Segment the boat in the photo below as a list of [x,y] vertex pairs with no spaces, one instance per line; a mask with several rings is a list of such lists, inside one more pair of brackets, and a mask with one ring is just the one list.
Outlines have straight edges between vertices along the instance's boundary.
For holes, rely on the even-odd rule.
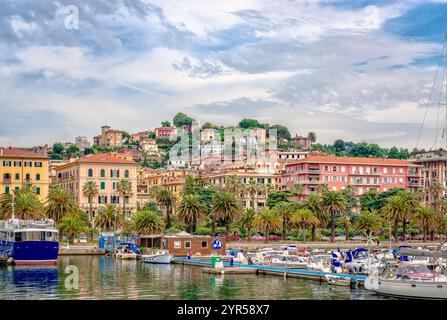
[[355,278],[343,277],[331,274],[326,274],[324,277],[328,284],[342,286],[347,286],[351,287],[355,286],[357,281],[356,280]]
[[166,250],[159,250],[161,251],[157,251],[147,254],[141,255],[141,259],[142,259],[144,263],[161,264],[168,264],[172,263],[173,259],[172,255]]
[[116,250],[115,254],[114,254],[117,259],[126,260],[136,260],[138,257],[138,248],[139,247],[134,244],[130,243],[121,243],[119,248]]
[[[365,281],[364,285],[366,289],[382,295],[394,296],[408,298],[431,299],[447,299],[447,278],[445,265],[439,264],[432,270],[425,264],[418,264],[405,262],[401,262],[396,266],[385,265],[384,268],[379,268],[369,275]],[[429,252],[420,250],[410,249],[401,249],[399,254],[407,256],[416,256],[420,255],[425,257],[440,258],[447,258],[447,252],[439,251],[433,251]]]
[[331,268],[332,256],[329,254],[319,254],[312,256],[308,263],[306,267],[306,270],[319,271],[323,272],[330,273],[332,272]]
[[55,226],[54,220],[49,219],[39,220],[21,220],[13,218],[8,220],[0,221],[0,256],[10,264],[19,265],[56,265],[58,257],[59,247],[58,237],[59,233]]

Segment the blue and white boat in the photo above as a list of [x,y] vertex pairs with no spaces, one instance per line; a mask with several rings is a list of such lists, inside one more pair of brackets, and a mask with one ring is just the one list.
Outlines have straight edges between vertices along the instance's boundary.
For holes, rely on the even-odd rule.
[[8,260],[17,265],[55,265],[57,262],[59,248],[58,235],[58,231],[53,220],[47,219],[38,221],[32,220],[27,220],[9,219],[11,220],[0,221],[0,255],[4,260]]

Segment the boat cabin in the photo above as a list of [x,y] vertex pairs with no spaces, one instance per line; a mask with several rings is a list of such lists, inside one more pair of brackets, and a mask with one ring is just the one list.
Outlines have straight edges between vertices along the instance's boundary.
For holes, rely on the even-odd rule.
[[221,255],[224,255],[226,251],[225,241],[221,238],[222,244],[222,248],[218,250],[214,250],[212,244],[216,238],[208,236],[202,236],[194,235],[184,232],[180,232],[173,235],[142,235],[138,237],[137,244],[142,247],[158,249],[168,250],[170,254],[176,257],[186,257],[191,252],[193,256],[201,256],[210,255],[214,253]]

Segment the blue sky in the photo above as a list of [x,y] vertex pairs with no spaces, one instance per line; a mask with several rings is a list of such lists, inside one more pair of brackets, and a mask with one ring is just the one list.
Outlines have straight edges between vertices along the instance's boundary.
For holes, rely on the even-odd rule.
[[[295,134],[305,134],[309,131],[316,131],[319,142],[332,143],[334,139],[375,142],[387,146],[397,145],[407,147],[415,146],[447,29],[447,1],[360,1],[314,0],[309,1],[265,0],[213,1],[194,0],[174,1],[163,0],[55,1],[12,0],[1,3],[0,16],[0,145],[32,146],[59,141],[72,141],[78,135],[96,136],[105,120],[114,128],[134,132],[154,128],[180,110],[203,122],[207,121],[230,126],[244,117],[252,117],[271,124],[284,124]],[[429,148],[434,144],[437,107],[432,107],[427,115],[426,125],[419,146]],[[73,4],[79,11],[79,27],[76,31],[65,28],[66,14],[63,8]]]

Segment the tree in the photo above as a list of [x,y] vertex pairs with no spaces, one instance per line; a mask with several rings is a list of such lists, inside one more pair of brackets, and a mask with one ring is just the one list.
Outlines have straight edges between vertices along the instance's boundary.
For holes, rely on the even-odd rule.
[[258,128],[265,128],[265,125],[261,123],[254,119],[249,119],[245,118],[241,120],[238,125],[241,128],[249,129]]
[[248,209],[245,209],[239,221],[240,228],[241,227],[242,227],[246,229],[247,233],[247,241],[250,242],[251,240],[251,232],[256,214],[255,210],[251,208],[246,208]]
[[321,202],[322,210],[326,213],[331,216],[331,242],[335,242],[335,222],[337,213],[340,213],[345,210],[346,206],[346,199],[341,193],[336,191],[328,190],[323,193]]
[[200,196],[196,194],[186,194],[182,199],[177,209],[177,214],[180,219],[184,222],[189,223],[189,232],[192,233],[195,226],[199,223],[204,220],[206,216],[207,210],[202,203]]
[[124,217],[117,209],[116,205],[112,204],[108,204],[105,206],[100,208],[97,215],[95,217],[92,225],[96,228],[100,228],[105,231],[110,231],[118,229],[122,227],[124,223]]
[[74,241],[75,236],[87,230],[87,224],[85,220],[80,217],[80,215],[76,214],[68,214],[70,215],[63,216],[57,225],[61,235],[63,232],[68,233],[69,237],[69,242],[71,245]]
[[97,196],[99,192],[98,186],[97,185],[95,181],[88,181],[83,185],[82,190],[84,196],[88,197],[89,201],[89,219],[92,219],[93,215],[93,198]]
[[278,203],[281,202],[290,202],[289,198],[290,199],[295,194],[292,192],[287,190],[285,191],[273,191],[269,193],[268,198],[266,202],[267,207],[272,208]]
[[135,213],[134,220],[134,229],[140,234],[144,234],[148,235],[153,234],[160,234],[163,232],[164,224],[163,220],[160,215],[153,211],[145,209],[141,209],[143,210],[139,210]]
[[382,219],[376,210],[368,211],[367,212],[366,210],[361,212],[361,213],[358,217],[354,225],[355,230],[357,231],[361,231],[365,232],[368,238],[370,238],[373,232],[380,231],[382,227]]
[[277,137],[278,139],[281,138],[286,140],[289,141],[291,140],[291,135],[287,127],[286,127],[282,125],[274,125],[269,128],[277,131]]
[[313,212],[316,217],[317,217],[319,221],[319,225],[312,225],[312,241],[316,241],[316,230],[317,226],[324,227],[326,227],[327,224],[329,219],[327,213],[322,210],[321,209],[321,203],[320,196],[317,194],[310,194],[304,202],[303,204],[303,208],[305,208]]
[[213,217],[212,226],[212,231],[214,236],[215,226],[215,221],[219,220],[223,220],[226,225],[226,234],[229,235],[229,225],[231,221],[235,221],[240,216],[242,209],[240,203],[234,194],[230,192],[226,191],[220,191],[215,194],[212,205],[212,219]]
[[425,243],[427,240],[427,235],[431,233],[437,229],[440,221],[434,210],[430,206],[426,205],[421,205],[416,209],[416,213],[414,217],[414,224],[422,230]]
[[162,123],[161,121],[161,126],[164,127],[170,127],[171,126],[171,122],[167,121],[163,121]]
[[387,218],[390,223],[392,219],[394,223],[393,230],[393,235],[397,242],[398,223],[402,220],[402,218],[406,216],[409,209],[408,204],[405,197],[401,194],[396,194],[388,199],[387,204],[380,210],[386,219]]
[[277,230],[281,228],[282,223],[281,218],[270,209],[268,208],[263,208],[259,214],[257,214],[254,220],[254,226],[264,232],[265,240],[266,243],[268,241],[269,233]]
[[167,217],[167,223],[166,227],[167,229],[171,228],[172,224],[171,217],[171,209],[174,207],[177,200],[175,195],[174,195],[172,191],[168,190],[169,189],[161,188],[156,196],[157,202],[157,203],[165,208],[166,215]]
[[347,241],[349,240],[350,226],[350,219],[351,209],[356,206],[358,202],[355,196],[355,191],[354,186],[350,185],[347,188],[341,191],[342,195],[345,197],[346,201],[346,206],[344,211],[343,212],[343,216],[345,227],[345,240]]
[[52,152],[55,154],[63,155],[61,154],[63,154],[65,150],[63,145],[60,143],[54,143],[53,145]]
[[313,132],[309,132],[308,135],[308,139],[310,140],[311,144],[315,143],[316,141],[316,134]]
[[189,117],[184,113],[180,112],[176,114],[173,119],[173,123],[175,127],[190,126],[191,126],[194,120],[194,119]]
[[[67,216],[77,215],[76,220],[81,217],[77,214],[80,210],[75,202],[73,194],[69,190],[64,189],[57,185],[50,187],[46,202],[46,215],[57,223]],[[70,223],[74,221],[69,219]],[[62,239],[62,232],[60,236]]]
[[[41,219],[45,217],[45,209],[43,205],[39,200],[33,188],[22,188],[14,191],[14,208],[15,218],[25,220],[33,220]],[[0,198],[0,211],[5,219],[10,219],[12,216],[12,209],[13,195],[4,193]]]
[[273,209],[274,213],[276,213],[280,218],[281,216],[282,224],[282,236],[283,240],[286,240],[287,235],[287,231],[289,226],[291,216],[294,210],[294,203],[290,202],[278,202]]
[[307,241],[306,240],[306,236],[307,230],[310,227],[319,225],[319,221],[317,217],[311,210],[304,208],[295,212],[291,215],[290,222],[294,225],[299,226],[302,230],[303,238],[303,242]]
[[225,176],[225,185],[224,189],[229,192],[233,193],[235,196],[239,197],[243,194],[244,190],[243,186],[241,184],[240,177],[237,175],[227,175],[229,176]]
[[123,216],[126,216],[126,197],[132,194],[133,193],[132,186],[131,182],[129,180],[123,179],[124,180],[120,180],[117,187],[117,192],[122,196],[123,200]]
[[244,190],[248,195],[250,199],[250,203],[249,207],[254,208],[254,204],[256,196],[260,190],[259,186],[258,185],[254,179],[250,179],[248,184],[246,184]]

